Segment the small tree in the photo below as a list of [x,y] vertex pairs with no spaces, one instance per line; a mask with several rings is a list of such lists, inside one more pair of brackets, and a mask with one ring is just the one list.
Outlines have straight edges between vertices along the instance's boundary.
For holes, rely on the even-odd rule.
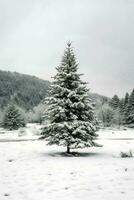
[[5,113],[3,121],[3,127],[10,130],[16,130],[21,127],[24,127],[25,126],[25,122],[18,110],[14,105],[9,105],[6,110]]
[[57,73],[52,84],[50,88],[50,97],[46,99],[47,105],[48,103],[48,108],[46,112],[44,117],[48,119],[49,124],[45,125],[42,133],[44,138],[49,142],[47,143],[51,145],[53,144],[62,145],[67,147],[67,153],[70,153],[70,148],[79,148],[95,146],[100,146],[93,140],[97,137],[95,125],[96,121],[94,117],[94,108],[89,97],[88,90],[85,82],[81,81],[80,77],[81,75],[77,73],[78,68],[78,64],[76,61],[74,53],[70,42],[69,42],[63,56],[60,66],[55,69],[57,69]]

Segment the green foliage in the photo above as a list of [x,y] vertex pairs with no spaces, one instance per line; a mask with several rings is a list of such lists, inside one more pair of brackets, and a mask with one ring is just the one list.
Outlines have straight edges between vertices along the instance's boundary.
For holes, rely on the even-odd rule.
[[19,114],[19,110],[13,105],[9,105],[5,111],[5,113],[3,121],[3,127],[10,130],[16,130],[21,127],[24,127],[25,126],[25,122],[20,113]]

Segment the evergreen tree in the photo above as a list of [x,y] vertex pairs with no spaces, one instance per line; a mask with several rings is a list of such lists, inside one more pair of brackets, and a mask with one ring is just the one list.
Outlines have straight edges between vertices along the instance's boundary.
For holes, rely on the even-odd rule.
[[119,104],[119,108],[118,108],[120,113],[123,114],[124,110],[124,108],[125,102],[123,101],[125,101],[123,97],[121,100],[120,98]]
[[4,118],[3,121],[3,127],[10,130],[17,130],[18,128],[23,127],[25,126],[25,122],[23,118],[21,116],[17,108],[13,105],[9,105],[5,112]]
[[120,99],[119,98],[117,95],[114,95],[109,104],[110,104],[110,105],[113,109],[117,109],[119,106]]
[[124,101],[124,106],[126,107],[128,105],[129,101],[129,95],[130,94],[126,93]]
[[124,101],[123,112],[123,123],[126,124],[127,123],[127,119],[129,110],[129,95],[130,94],[126,93]]
[[115,111],[115,117],[113,118],[117,119],[116,123],[118,124],[116,125],[120,125],[118,126],[123,125],[124,117],[124,106],[125,102],[123,101],[125,101],[123,97],[122,99],[119,100],[119,106],[118,107]]
[[121,116],[122,115],[123,117],[124,109],[124,98],[122,98],[121,100],[120,98],[118,110]]
[[77,74],[78,66],[74,53],[70,42],[69,42],[62,58],[61,64],[57,68],[57,73],[52,84],[50,88],[50,96],[46,100],[48,107],[44,117],[47,117],[49,124],[44,126],[43,132],[42,132],[44,139],[46,139],[50,145],[55,144],[65,146],[67,147],[67,153],[70,153],[70,148],[79,148],[95,146],[100,146],[93,140],[97,138],[95,123],[96,125],[96,120],[94,116],[94,107],[92,104],[88,93],[89,91],[86,86],[86,83],[80,79],[81,74]]
[[129,98],[129,100],[127,110],[126,124],[130,125],[134,125],[134,88]]

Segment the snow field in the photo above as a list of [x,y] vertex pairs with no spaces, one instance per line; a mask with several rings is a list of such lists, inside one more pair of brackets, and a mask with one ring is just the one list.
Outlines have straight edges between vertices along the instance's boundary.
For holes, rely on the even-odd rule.
[[134,158],[120,158],[120,151],[128,151],[131,149],[134,154],[134,140],[112,140],[100,139],[98,142],[104,145],[102,148],[89,148],[76,151],[80,153],[76,156],[68,156],[63,153],[66,149],[62,147],[52,146],[47,146],[45,141],[39,140],[35,141],[9,142],[0,142],[0,200],[6,200],[4,199],[15,200],[79,200],[113,200],[114,198],[120,200],[129,200],[134,199]]

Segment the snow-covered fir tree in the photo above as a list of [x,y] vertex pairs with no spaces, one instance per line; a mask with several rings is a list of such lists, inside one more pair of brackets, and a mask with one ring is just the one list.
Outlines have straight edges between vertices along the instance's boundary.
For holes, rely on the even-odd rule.
[[56,68],[58,73],[54,76],[54,82],[51,84],[49,98],[45,99],[48,107],[44,117],[48,119],[48,124],[44,126],[42,134],[44,139],[46,139],[50,145],[55,144],[65,146],[67,147],[67,153],[70,153],[70,149],[75,148],[81,148],[95,146],[102,146],[97,144],[94,140],[97,136],[96,131],[96,119],[94,116],[94,107],[89,97],[89,89],[87,89],[86,83],[81,80],[81,74],[78,73],[78,64],[75,57],[73,50],[71,46],[71,42],[68,42],[60,65]]
[[25,122],[23,118],[19,112],[19,110],[15,107],[16,106],[12,104],[8,106],[5,112],[4,118],[3,121],[3,127],[10,130],[16,130],[21,127],[24,127],[25,126]]

